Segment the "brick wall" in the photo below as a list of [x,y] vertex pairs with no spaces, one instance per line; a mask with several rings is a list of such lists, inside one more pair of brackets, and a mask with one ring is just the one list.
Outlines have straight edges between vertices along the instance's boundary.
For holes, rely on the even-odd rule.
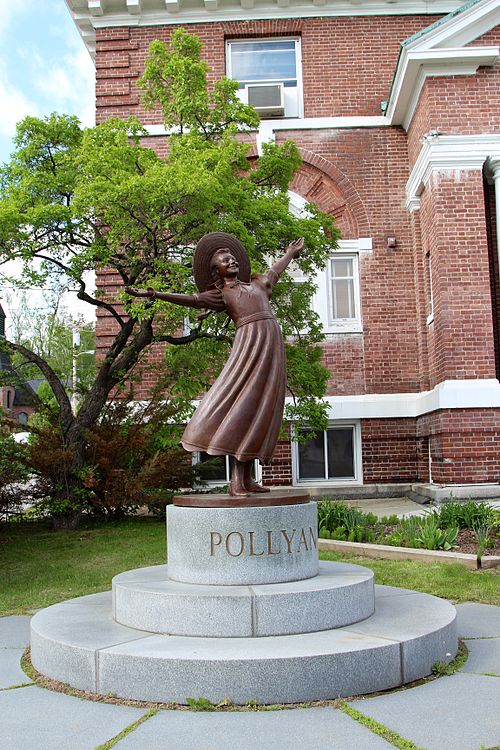
[[363,420],[361,424],[363,463],[363,479],[365,484],[393,482],[407,482],[416,481],[418,477],[418,469],[416,435],[416,420],[412,418],[405,419],[371,419]]
[[483,179],[480,171],[458,171],[451,173],[433,173],[421,199],[421,219],[424,250],[430,249],[434,306],[434,321],[428,328],[429,375],[431,387],[446,379],[483,378],[495,378],[495,368],[489,262],[484,203]]
[[[417,108],[408,133],[409,164],[413,165],[421,149],[420,137],[432,130],[438,130],[445,135],[498,133],[500,118],[500,61],[494,65],[479,68],[475,75],[435,77],[427,78],[420,96]],[[470,44],[474,47],[500,45],[500,25],[498,27]]]
[[[432,482],[440,484],[456,484],[500,482],[500,467],[498,459],[498,446],[500,442],[500,410],[459,409],[438,411],[418,418],[390,419],[367,419],[361,421],[362,444],[363,484],[369,484],[424,482],[429,482],[429,442],[431,462]],[[271,466],[262,468],[264,483],[268,485],[291,485],[291,445],[286,442],[279,442]]]
[[[229,38],[275,36],[301,36],[304,91],[304,108],[306,117],[349,115],[381,115],[380,105],[388,96],[401,41],[431,23],[437,16],[404,16],[284,19],[200,24],[189,24],[189,31],[199,36],[204,43],[204,55],[213,69],[212,77],[218,78],[225,74],[225,40]],[[97,29],[97,122],[112,116],[125,117],[132,113],[139,115],[145,123],[158,123],[162,120],[159,111],[144,113],[139,103],[139,92],[134,82],[142,72],[149,45],[156,38],[167,40],[175,26]]]
[[[300,148],[304,164],[289,187],[334,215],[345,239],[372,237],[373,249],[360,255],[361,295],[363,334],[330,334],[324,344],[324,361],[331,373],[327,389],[330,395],[413,392],[429,389],[448,378],[490,378],[500,371],[499,284],[485,282],[498,276],[492,189],[488,189],[485,209],[483,179],[480,172],[443,173],[432,177],[423,193],[420,210],[410,215],[405,208],[405,188],[411,167],[421,150],[421,136],[434,128],[447,135],[498,132],[500,67],[480,68],[477,75],[430,78],[425,82],[408,136],[401,128],[360,128],[278,132],[278,142],[292,137]],[[305,117],[380,115],[380,101],[387,100],[401,41],[438,18],[429,15],[301,19],[188,25],[189,31],[198,34],[205,44],[203,54],[213,68],[212,79],[225,74],[225,39],[279,35],[301,36]],[[498,481],[498,413],[492,410],[458,410],[433,413],[417,419],[374,419],[361,422],[364,483],[429,481],[429,445],[433,481],[442,483]],[[145,124],[161,124],[160,111],[143,112],[135,80],[141,74],[150,41],[156,38],[167,39],[174,26],[101,29],[97,31],[97,121],[116,116],[138,115]],[[289,442],[279,442],[271,466],[263,469],[266,484],[291,484],[291,448]],[[163,348],[154,347],[135,397],[146,398],[156,376],[150,362],[161,362]],[[109,316],[98,314],[98,348],[108,345],[115,326]],[[428,252],[431,256],[435,320],[428,326],[429,284],[426,266]],[[144,142],[165,157],[168,147],[165,137],[148,137]],[[98,284],[115,294],[117,279],[103,272]],[[500,44],[499,28],[472,44]],[[397,238],[394,250],[387,247],[388,236]]]
[[499,252],[497,238],[497,229],[495,199],[495,188],[485,178],[484,182],[485,198],[485,208],[488,248],[490,272],[490,283],[492,306],[492,320],[494,339],[495,357],[496,377],[500,379],[500,281]]
[[500,482],[499,447],[500,442],[500,409],[485,410],[458,409],[454,410],[434,412],[419,419],[417,426],[418,439],[430,439],[432,465],[432,479],[434,483],[469,483]]

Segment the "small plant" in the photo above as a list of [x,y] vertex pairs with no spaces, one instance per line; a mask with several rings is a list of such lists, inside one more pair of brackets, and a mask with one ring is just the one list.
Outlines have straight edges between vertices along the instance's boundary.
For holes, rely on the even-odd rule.
[[206,698],[201,697],[199,698],[187,698],[186,701],[189,706],[193,709],[197,711],[213,711],[217,708],[210,700]]
[[484,552],[489,540],[490,534],[490,527],[483,525],[474,528],[474,532],[477,544],[478,544],[476,558],[477,568],[480,569],[482,568],[482,559]]
[[421,520],[420,533],[417,540],[424,549],[435,550],[450,550],[456,543],[459,529],[458,526],[442,529],[438,526],[439,520],[434,514],[430,514]]
[[398,530],[394,530],[385,538],[384,543],[391,546],[402,546],[404,539],[404,533]]
[[421,528],[421,519],[415,516],[410,516],[400,521],[400,525],[404,532],[404,545],[410,547],[420,547],[419,537]]
[[[432,667],[431,673],[436,676],[451,676],[460,670],[466,662],[468,657],[468,650],[464,643],[460,640],[456,656],[448,662],[444,662],[436,661]],[[447,654],[448,657],[451,657],[451,654]]]
[[470,500],[463,502],[451,500],[442,504],[432,512],[438,517],[440,527],[446,527],[457,526],[462,529],[463,528],[473,529],[479,526],[491,526],[496,518],[500,513],[493,507],[486,502],[479,502],[474,500]]
[[342,526],[337,526],[330,534],[330,538],[342,541],[346,541],[346,531],[344,527]]

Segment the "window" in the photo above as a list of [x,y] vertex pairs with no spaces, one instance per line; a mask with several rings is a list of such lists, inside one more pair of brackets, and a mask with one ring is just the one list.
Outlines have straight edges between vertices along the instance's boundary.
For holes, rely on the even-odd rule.
[[294,453],[294,477],[296,482],[312,484],[325,483],[352,483],[359,482],[361,474],[359,425],[355,423],[339,423],[303,443],[296,443]]
[[227,46],[227,76],[239,81],[239,95],[242,101],[255,107],[262,118],[271,117],[302,117],[302,92],[300,57],[300,39],[292,39],[276,38],[264,40],[248,40],[228,41]]
[[20,412],[17,418],[18,424],[23,425],[27,425],[28,421],[28,414],[24,412]]
[[331,325],[359,325],[360,321],[359,308],[358,258],[356,254],[339,254],[330,258],[328,266],[329,321]]
[[371,238],[361,238],[357,240],[340,240],[338,249],[330,258],[325,272],[319,274],[316,280],[317,290],[313,300],[313,307],[320,317],[325,333],[362,333],[362,327],[359,268],[359,257],[362,252],[371,251],[372,243]]

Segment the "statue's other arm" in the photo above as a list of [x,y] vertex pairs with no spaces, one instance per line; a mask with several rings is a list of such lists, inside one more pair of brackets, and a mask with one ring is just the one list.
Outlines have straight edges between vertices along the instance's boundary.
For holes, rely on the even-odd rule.
[[274,263],[270,270],[278,276],[282,273],[295,258],[299,256],[303,249],[304,245],[304,237],[294,241],[287,247],[285,254]]
[[139,290],[129,287],[125,287],[125,291],[132,296],[148,298],[152,300],[157,299],[179,305],[199,309],[210,309],[218,311],[225,308],[222,296],[218,290],[212,290],[198,294],[190,295],[157,291],[152,288],[145,290]]

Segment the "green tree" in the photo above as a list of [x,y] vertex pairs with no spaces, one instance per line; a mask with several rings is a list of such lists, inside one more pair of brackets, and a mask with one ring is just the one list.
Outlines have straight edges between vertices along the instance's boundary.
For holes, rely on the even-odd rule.
[[[9,346],[38,367],[50,385],[58,405],[61,446],[65,453],[64,476],[53,469],[52,490],[59,523],[76,524],[85,506],[80,486],[90,431],[96,426],[111,391],[124,382],[153,342],[168,342],[166,367],[172,384],[169,396],[177,399],[177,419],[188,418],[192,398],[206,387],[226,357],[233,331],[223,313],[197,316],[186,309],[156,301],[130,301],[121,291],[89,292],[85,272],[105,268],[120,285],[139,286],[184,293],[194,292],[190,263],[194,245],[203,234],[220,229],[237,235],[247,248],[254,272],[262,271],[293,239],[304,236],[307,250],[297,263],[306,274],[324,266],[338,235],[331,218],[311,205],[305,218],[294,217],[288,210],[287,187],[301,160],[294,142],[266,145],[260,159],[251,160],[241,131],[257,125],[257,113],[236,98],[237,83],[224,79],[208,89],[206,64],[200,59],[201,42],[181,29],[173,33],[170,47],[154,41],[141,82],[147,106],[161,105],[166,126],[171,129],[166,160],[140,144],[145,132],[137,121],[112,119],[96,127],[83,131],[75,117],[52,115],[44,120],[28,117],[18,125],[15,154],[0,176],[0,251],[2,259],[22,262],[21,282],[43,286],[52,275],[62,274],[78,289],[77,296],[107,316],[114,327],[108,347],[98,367],[96,377],[75,415],[61,379],[47,360],[19,342]],[[322,337],[319,323],[308,303],[314,287],[310,282],[296,284],[285,273],[275,288],[274,304],[289,346],[289,385],[296,398],[295,415],[321,427],[325,412],[316,405],[324,390],[327,372],[320,364],[317,346]]]

